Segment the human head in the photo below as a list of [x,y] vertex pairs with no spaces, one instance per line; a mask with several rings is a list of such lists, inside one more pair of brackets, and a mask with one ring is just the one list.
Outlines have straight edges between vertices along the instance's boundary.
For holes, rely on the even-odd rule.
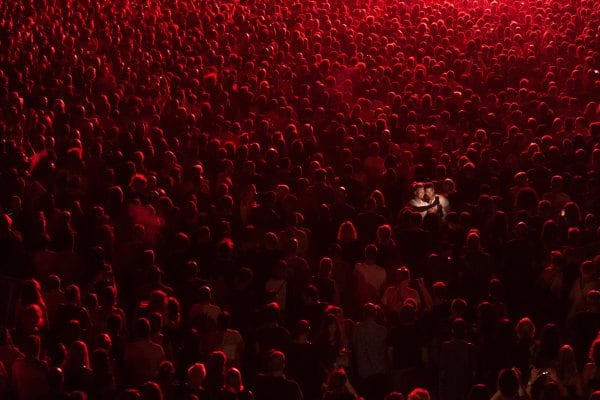
[[244,388],[241,372],[236,368],[229,368],[226,372],[224,381],[225,387],[236,392],[241,392]]
[[187,371],[187,380],[190,385],[195,388],[202,387],[204,380],[206,376],[206,369],[204,364],[197,362],[190,366]]
[[429,199],[433,199],[433,198],[435,195],[435,188],[433,183],[432,182],[428,182],[424,184],[424,195]]
[[509,398],[516,396],[518,394],[519,386],[519,378],[515,370],[511,368],[507,368],[502,370],[501,370],[498,376],[497,384],[498,390],[504,397]]
[[423,200],[421,199],[423,199],[425,195],[425,191],[424,184],[419,182],[415,182],[412,187],[414,195],[415,198]]
[[268,373],[274,374],[278,374],[282,373],[285,369],[285,356],[283,352],[275,350],[272,350],[267,357],[267,361],[266,368]]
[[416,388],[410,392],[408,396],[407,400],[430,400],[431,398],[429,393],[426,389],[422,388]]

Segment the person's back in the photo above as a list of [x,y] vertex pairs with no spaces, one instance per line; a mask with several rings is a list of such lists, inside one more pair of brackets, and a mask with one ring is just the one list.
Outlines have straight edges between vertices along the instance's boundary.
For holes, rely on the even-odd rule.
[[137,340],[127,345],[124,356],[125,372],[127,376],[126,382],[136,385],[141,384],[153,378],[157,375],[160,364],[165,358],[164,350],[161,346],[151,341],[149,337],[150,333],[150,327],[147,319],[141,318],[136,325],[138,336]]
[[373,320],[369,318],[368,320],[358,323],[354,330],[354,344],[357,361],[358,374],[364,378],[377,374],[385,372],[386,364],[386,328],[378,324]]
[[303,396],[302,392],[297,382],[286,377],[283,372],[285,368],[285,358],[282,352],[277,351],[273,351],[269,353],[267,361],[267,369],[266,373],[260,374],[256,378],[254,394],[256,400],[302,400]]
[[453,400],[462,398],[467,392],[472,383],[476,369],[476,355],[475,346],[465,340],[466,328],[466,324],[461,318],[457,318],[452,324],[452,330],[453,338],[445,342],[441,345],[439,366],[440,382],[440,394],[442,399],[447,400]]
[[254,395],[256,400],[279,400],[284,399],[295,400],[299,400],[303,398],[301,390],[298,384],[294,381],[283,376],[274,376],[266,374],[259,374],[256,379]]
[[13,383],[18,399],[23,400],[37,400],[48,391],[48,386],[46,378],[47,370],[47,364],[39,359],[40,345],[39,337],[34,336],[28,336],[24,347],[25,357],[19,359],[14,362],[12,366],[12,377]]
[[363,306],[363,312],[364,320],[355,326],[353,334],[353,351],[355,355],[356,367],[359,380],[357,383],[364,394],[366,398],[382,398],[386,391],[387,381],[386,373],[388,365],[387,354],[387,331],[386,327],[376,322],[378,311],[378,307],[372,303],[368,303]]
[[365,261],[356,263],[354,271],[354,277],[356,281],[356,286],[357,292],[355,296],[359,304],[379,301],[381,288],[388,278],[385,269],[375,263],[375,261],[377,254],[377,247],[374,245],[368,245],[365,249]]

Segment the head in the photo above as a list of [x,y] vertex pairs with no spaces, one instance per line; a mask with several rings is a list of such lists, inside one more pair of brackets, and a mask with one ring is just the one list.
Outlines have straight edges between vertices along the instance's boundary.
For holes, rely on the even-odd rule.
[[528,341],[532,340],[535,336],[535,326],[531,319],[527,317],[524,317],[517,323],[516,328],[516,332],[518,339],[524,341],[524,340]]
[[424,184],[424,196],[428,199],[433,199],[435,196],[435,188],[433,183],[432,182],[428,182]]
[[82,366],[89,367],[89,363],[88,348],[85,342],[79,340],[72,343],[69,349],[67,356],[66,364],[67,364],[73,367],[77,367]]
[[411,275],[410,271],[406,266],[402,266],[396,270],[394,275],[396,280],[396,283],[402,285],[408,285],[410,281],[411,277]]
[[283,352],[274,350],[268,354],[266,362],[266,369],[268,373],[277,375],[278,374],[283,374],[286,365],[285,360],[285,356]]
[[574,349],[570,345],[566,344],[560,347],[558,358],[558,366],[559,374],[567,370],[571,370],[573,373],[577,370],[575,354]]
[[519,390],[519,377],[514,369],[510,368],[507,368],[500,371],[497,382],[498,391],[505,397],[509,398],[513,397],[517,395]]
[[191,386],[195,388],[199,388],[203,385],[206,374],[206,369],[203,363],[196,363],[188,368],[187,373],[187,381]]
[[407,400],[430,400],[431,398],[429,393],[426,389],[422,388],[416,388],[409,393]]
[[337,236],[338,241],[347,243],[348,242],[356,241],[358,236],[354,224],[350,221],[345,221],[340,225]]
[[419,182],[420,183],[414,183],[413,186],[413,193],[415,198],[421,200],[423,200],[425,196],[425,189],[424,184]]
[[346,372],[342,369],[341,368],[332,371],[329,377],[329,385],[331,389],[336,390],[340,390],[344,388],[346,384],[348,379],[347,378]]
[[161,388],[158,383],[150,381],[143,384],[141,388],[142,398],[145,400],[163,400],[163,394]]
[[368,261],[375,261],[376,259],[378,250],[376,245],[372,244],[370,244],[366,246],[365,251],[365,259]]
[[225,374],[225,387],[236,392],[241,392],[244,388],[241,372],[236,368],[229,368]]

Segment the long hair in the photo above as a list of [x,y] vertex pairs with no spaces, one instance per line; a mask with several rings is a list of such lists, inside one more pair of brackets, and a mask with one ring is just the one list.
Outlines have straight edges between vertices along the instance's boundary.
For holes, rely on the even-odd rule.
[[575,354],[573,348],[569,345],[564,345],[560,348],[558,359],[557,374],[558,378],[562,381],[569,379],[570,377],[578,375],[578,371],[577,367]]
[[340,226],[338,230],[337,236],[337,240],[340,242],[347,243],[351,242],[356,241],[358,237],[356,229],[351,221],[344,221]]
[[72,343],[68,351],[64,366],[66,371],[70,369],[73,369],[81,367],[89,368],[90,365],[88,352],[88,348],[84,341],[79,340]]

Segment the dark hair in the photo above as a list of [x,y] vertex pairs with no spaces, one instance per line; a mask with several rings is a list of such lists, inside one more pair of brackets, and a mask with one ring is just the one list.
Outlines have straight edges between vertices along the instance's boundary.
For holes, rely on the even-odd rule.
[[502,395],[509,398],[517,395],[519,388],[519,379],[517,374],[514,369],[507,368],[500,371],[498,377],[497,383],[498,389]]
[[151,326],[149,320],[146,318],[141,317],[143,318],[138,318],[135,325],[135,331],[138,338],[148,338],[150,334],[151,330]]

